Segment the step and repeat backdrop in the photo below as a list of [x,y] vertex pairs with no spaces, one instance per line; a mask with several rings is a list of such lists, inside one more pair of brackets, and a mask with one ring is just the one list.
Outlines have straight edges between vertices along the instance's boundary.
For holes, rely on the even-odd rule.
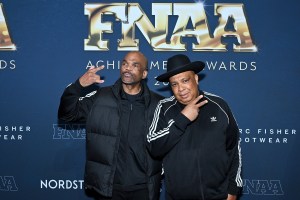
[[127,51],[138,50],[147,55],[149,62],[148,84],[151,89],[165,96],[170,96],[168,84],[155,81],[157,75],[165,72],[167,58],[180,52],[188,55],[192,61],[201,60],[206,63],[206,68],[201,73],[200,89],[223,97],[229,104],[239,124],[243,166],[242,170],[243,186],[241,200],[290,200],[298,198],[300,181],[299,138],[300,96],[299,92],[300,58],[299,54],[300,36],[299,20],[300,16],[299,3],[291,0],[282,1],[260,0],[224,0],[214,1],[170,0],[136,1],[80,0],[0,0],[0,171],[0,200],[27,199],[41,199],[45,200],[60,199],[86,200],[91,199],[85,194],[83,186],[83,174],[85,158],[85,133],[84,124],[74,125],[65,124],[57,120],[57,112],[61,94],[67,85],[81,76],[89,67],[105,65],[105,69],[99,73],[105,80],[104,86],[113,84],[119,76],[120,63]]

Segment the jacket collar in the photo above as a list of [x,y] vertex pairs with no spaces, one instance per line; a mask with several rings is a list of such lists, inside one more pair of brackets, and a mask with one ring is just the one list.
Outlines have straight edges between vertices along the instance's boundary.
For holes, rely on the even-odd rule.
[[[150,90],[147,85],[146,80],[143,79],[141,82],[143,92],[142,95],[145,101],[145,105],[148,107],[150,103]],[[122,86],[122,82],[121,78],[119,78],[112,87],[112,90],[115,96],[120,100],[121,99],[122,89],[123,91]]]

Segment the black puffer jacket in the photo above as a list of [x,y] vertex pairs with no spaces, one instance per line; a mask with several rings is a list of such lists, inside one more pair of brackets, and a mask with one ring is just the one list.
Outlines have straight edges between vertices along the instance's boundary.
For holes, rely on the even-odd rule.
[[[104,196],[112,196],[113,184],[114,177],[120,140],[119,122],[121,109],[120,106],[120,96],[122,84],[120,79],[112,86],[100,88],[88,94],[84,94],[86,89],[81,86],[78,80],[73,84],[69,85],[65,90],[61,98],[58,115],[58,119],[70,122],[86,122],[86,156],[85,179],[85,187],[93,189]],[[152,157],[146,152],[148,182],[149,195],[149,199],[158,199],[159,195],[161,174],[161,161],[152,159]],[[145,117],[146,121],[145,128],[145,144],[146,142],[146,136],[149,127],[152,120],[155,108],[158,102],[162,97],[154,92],[150,91],[145,82],[142,81],[144,93],[143,94],[145,102]]]

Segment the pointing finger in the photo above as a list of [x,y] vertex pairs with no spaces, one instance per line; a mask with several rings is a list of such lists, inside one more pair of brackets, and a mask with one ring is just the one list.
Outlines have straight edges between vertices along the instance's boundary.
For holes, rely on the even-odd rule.
[[101,79],[100,75],[96,74],[93,74],[94,78],[94,82],[97,83],[104,83],[104,81],[105,80]]
[[199,102],[203,97],[203,95],[200,95],[194,99],[193,102],[194,104],[198,104],[196,103]]
[[102,65],[99,67],[94,68],[93,72],[95,73],[103,69],[104,69],[104,65]]
[[94,66],[90,66],[92,67],[86,67],[90,69],[87,70],[90,71],[96,67]]
[[204,101],[201,101],[195,105],[199,108],[203,106],[208,103],[208,100],[202,100]]
[[205,96],[201,95],[200,95],[195,99],[196,101],[195,105],[199,108],[206,104],[207,103],[209,102],[205,99],[202,98]]

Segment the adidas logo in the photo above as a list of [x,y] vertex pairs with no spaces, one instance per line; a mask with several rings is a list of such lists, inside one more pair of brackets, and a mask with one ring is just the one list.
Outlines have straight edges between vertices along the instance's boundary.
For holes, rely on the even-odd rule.
[[214,116],[210,118],[211,120],[211,122],[217,122],[217,118]]

